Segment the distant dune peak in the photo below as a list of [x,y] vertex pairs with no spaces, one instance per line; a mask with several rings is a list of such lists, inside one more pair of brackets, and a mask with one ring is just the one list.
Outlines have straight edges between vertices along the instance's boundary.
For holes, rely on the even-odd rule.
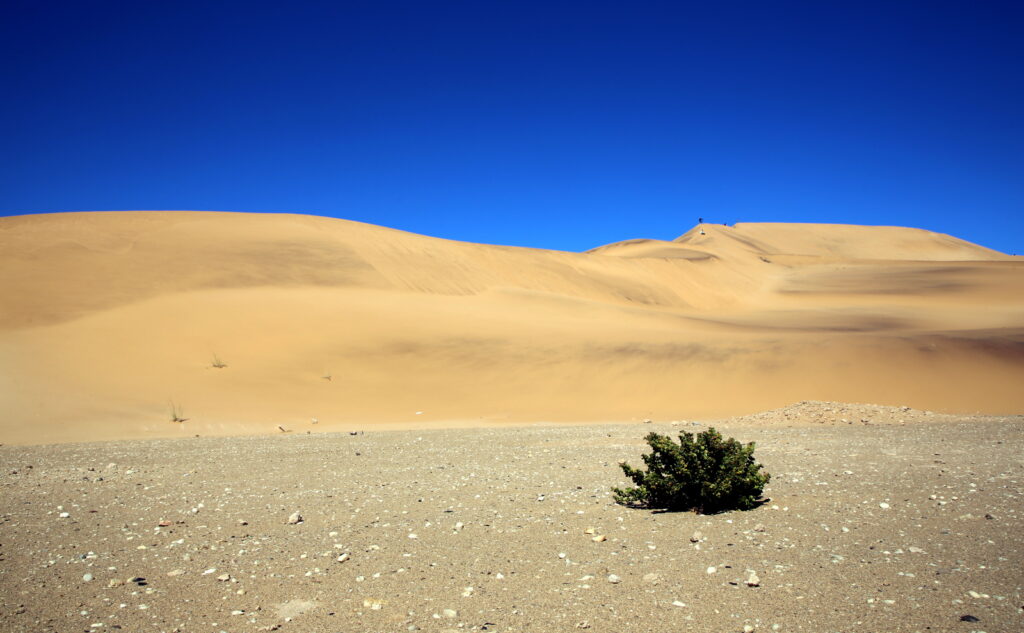
[[1009,259],[1007,255],[949,235],[916,228],[892,226],[873,226],[841,224],[791,223],[759,223],[738,223],[732,226],[717,224],[699,224],[674,240],[678,243],[709,249],[716,247],[739,249],[758,256],[779,255],[792,255],[863,260],[960,261],[989,261]]

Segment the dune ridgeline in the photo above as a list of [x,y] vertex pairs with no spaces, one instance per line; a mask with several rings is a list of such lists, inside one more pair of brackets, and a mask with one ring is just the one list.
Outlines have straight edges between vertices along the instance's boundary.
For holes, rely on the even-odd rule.
[[865,402],[962,413],[1021,413],[1024,404],[1024,261],[945,235],[910,228],[752,223],[695,227],[674,241],[631,240],[576,253],[453,242],[355,222],[313,216],[198,212],[103,212],[0,217],[0,402],[0,443],[34,443],[129,438],[446,425],[488,425],[529,422],[665,420],[739,415],[805,400]]

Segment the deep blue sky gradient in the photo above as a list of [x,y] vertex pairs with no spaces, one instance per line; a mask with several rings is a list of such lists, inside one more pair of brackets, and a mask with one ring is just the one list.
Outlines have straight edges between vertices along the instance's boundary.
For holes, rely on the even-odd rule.
[[1024,252],[1024,2],[482,2],[166,3],[8,1],[0,22],[3,98],[0,103],[0,215],[72,210],[181,209],[311,213],[346,218],[458,240],[576,250],[633,237],[674,238],[697,222],[780,221],[904,225],[950,233],[1002,251]]

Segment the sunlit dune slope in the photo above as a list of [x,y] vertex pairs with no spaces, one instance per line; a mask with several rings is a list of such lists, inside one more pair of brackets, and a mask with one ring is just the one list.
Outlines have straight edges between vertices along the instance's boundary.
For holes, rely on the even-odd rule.
[[762,224],[696,227],[674,241],[633,240],[576,253],[452,242],[354,222],[312,216],[189,212],[56,213],[0,219],[0,360],[1,442],[39,442],[130,437],[367,428],[386,425],[492,424],[539,421],[597,421],[707,417],[754,412],[803,400],[871,402],[959,412],[1021,412],[1024,401],[1024,262],[945,235],[898,227]]

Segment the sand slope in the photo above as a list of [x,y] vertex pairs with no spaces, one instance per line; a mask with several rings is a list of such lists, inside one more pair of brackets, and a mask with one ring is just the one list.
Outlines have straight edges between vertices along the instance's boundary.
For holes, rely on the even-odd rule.
[[[472,425],[540,421],[597,421],[710,417],[749,413],[804,400],[870,402],[958,412],[1013,413],[1024,406],[1024,261],[947,236],[900,227],[760,224],[697,227],[674,241],[631,240],[580,254],[452,242],[364,224],[314,216],[183,212],[53,213],[0,219],[0,361],[1,441],[14,443],[186,435],[342,429],[379,425]],[[171,402],[188,421],[170,423]]]

